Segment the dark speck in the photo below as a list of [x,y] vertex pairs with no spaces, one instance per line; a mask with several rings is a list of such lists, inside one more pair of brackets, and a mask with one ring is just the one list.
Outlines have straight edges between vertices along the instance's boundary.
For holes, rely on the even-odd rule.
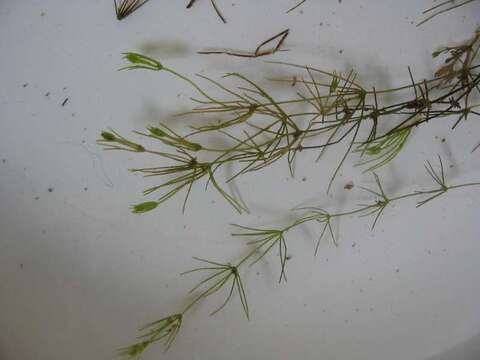
[[28,83],[25,83],[22,85],[25,89],[29,84]]
[[339,54],[342,54],[343,53],[343,49],[340,49],[339,52]]
[[396,273],[399,273],[400,271],[400,269],[396,269]]
[[442,138],[441,141],[443,144],[446,140],[446,138]]
[[285,260],[286,259],[288,261],[292,259],[292,257],[293,256],[290,255],[286,256]]
[[302,179],[303,182],[306,182],[307,180],[306,176],[305,178],[304,176]]
[[54,190],[51,186],[49,189],[48,187],[48,192],[52,193]]
[[356,243],[353,243],[351,246],[353,249],[356,245]]
[[46,92],[45,95],[47,98],[50,94],[50,92]]
[[344,189],[349,190],[353,189],[354,187],[354,183],[352,181],[348,182],[346,185],[345,183]]
[[37,196],[36,195],[35,200],[39,200],[39,196]]
[[69,99],[68,97],[66,98],[65,99],[62,103],[61,105],[62,107],[65,106]]
[[84,187],[84,191],[88,191],[88,187]]
[[20,265],[19,265],[22,270],[24,266],[24,265],[22,262]]
[[259,276],[260,274],[260,272],[256,272],[256,275]]
[[6,163],[6,159],[2,159],[2,163]]

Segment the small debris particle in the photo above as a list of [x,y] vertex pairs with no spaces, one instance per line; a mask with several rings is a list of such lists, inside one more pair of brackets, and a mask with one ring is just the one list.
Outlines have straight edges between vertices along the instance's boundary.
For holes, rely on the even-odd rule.
[[36,195],[35,200],[39,200],[39,196],[37,196]]
[[43,236],[44,235],[46,234],[46,230],[42,230],[41,232]]
[[22,262],[20,265],[21,270],[22,268],[23,270],[24,265]]
[[44,96],[48,97],[50,94],[50,92],[46,92]]
[[307,180],[306,176],[305,178],[304,176],[302,179],[303,182],[306,182]]
[[54,190],[51,186],[49,189],[48,187],[48,192],[52,193]]
[[450,165],[449,166],[450,169],[454,167],[454,165],[452,164]]
[[22,85],[25,89],[29,84],[28,83],[25,83]]
[[399,273],[400,271],[401,270],[397,268],[396,271],[396,273]]
[[359,308],[355,308],[355,312],[359,312]]
[[338,3],[341,4],[342,2],[342,0],[338,0]]
[[360,289],[359,292],[362,293],[365,291],[362,289]]
[[43,11],[40,13],[40,17],[41,15],[42,17],[46,15],[46,13],[47,12]]
[[339,52],[339,54],[342,54],[344,50],[342,49],[340,49]]
[[345,183],[344,189],[349,190],[353,189],[354,188],[354,184],[353,181],[348,182],[346,185]]
[[88,191],[88,187],[84,187],[84,191]]
[[62,107],[66,105],[69,99],[68,97],[66,98],[65,99],[62,103],[61,105]]
[[288,261],[292,259],[292,257],[293,256],[290,255],[286,256],[285,260],[286,259]]
[[446,138],[442,138],[441,141],[443,144],[446,140]]
[[351,247],[354,248],[356,245],[356,243],[352,243]]
[[371,312],[375,311],[374,310],[373,306],[372,308],[371,306],[369,310],[371,311],[369,312]]
[[2,163],[6,163],[6,159],[2,159]]
[[320,21],[319,26],[323,26],[323,22],[321,22]]
[[256,275],[259,276],[260,274],[260,272],[256,272]]
[[371,281],[374,279],[371,277],[370,276],[368,280]]
[[63,90],[66,90],[67,88],[68,87],[63,87]]

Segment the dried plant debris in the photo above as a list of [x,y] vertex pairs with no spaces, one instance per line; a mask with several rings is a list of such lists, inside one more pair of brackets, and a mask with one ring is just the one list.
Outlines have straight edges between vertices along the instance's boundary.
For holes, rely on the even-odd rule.
[[423,11],[422,14],[427,16],[416,25],[419,26],[427,22],[433,18],[437,16],[445,13],[455,9],[473,2],[478,0],[466,0],[457,2],[454,0],[447,0],[433,6]]
[[307,1],[305,0],[303,0],[301,1],[292,7],[288,10],[287,9],[286,13],[289,13],[293,11],[302,5]]
[[115,12],[118,20],[121,20],[133,13],[133,12],[150,0],[124,0],[118,3],[117,4],[117,0],[114,0],[114,2]]
[[234,51],[226,49],[216,50],[206,50],[200,51],[197,53],[206,55],[213,54],[223,54],[231,56],[241,57],[248,58],[255,58],[274,54],[279,51],[283,44],[286,38],[289,34],[289,28],[279,33],[264,41],[258,45],[254,52]]
[[[223,23],[225,23],[227,22],[225,18],[222,14],[220,10],[216,4],[215,0],[210,0],[212,6],[216,13]],[[187,5],[187,6],[185,7],[190,8],[198,1],[196,0],[190,0]]]

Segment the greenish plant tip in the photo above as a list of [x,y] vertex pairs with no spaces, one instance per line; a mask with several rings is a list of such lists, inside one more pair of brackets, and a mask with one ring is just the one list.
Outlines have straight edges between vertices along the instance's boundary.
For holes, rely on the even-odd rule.
[[191,150],[196,152],[202,150],[202,146],[200,144],[196,143],[190,143]]
[[163,137],[167,136],[166,132],[156,127],[149,127],[148,129],[151,134],[152,135],[156,137]]
[[115,135],[109,132],[105,131],[104,130],[101,134],[101,137],[106,141],[115,141],[116,139]]
[[366,152],[369,155],[376,155],[380,153],[381,151],[381,147],[378,145],[367,149]]
[[148,341],[142,341],[144,342],[137,343],[127,347],[123,348],[118,351],[118,355],[130,358],[135,358],[139,357],[142,352],[148,347],[149,343]]
[[131,63],[131,65],[125,66],[119,70],[146,69],[157,71],[163,70],[163,65],[154,59],[138,53],[131,52],[123,53],[123,59],[124,59]]
[[138,358],[144,351],[147,347],[154,343],[165,339],[165,346],[167,351],[169,349],[179,332],[182,324],[183,314],[175,314],[151,323],[140,329],[143,333],[139,338],[144,339],[144,340],[119,350],[119,355],[131,358]]
[[138,213],[143,213],[151,211],[158,207],[159,203],[154,201],[149,201],[151,202],[146,202],[132,206],[132,212],[135,213],[140,214]]

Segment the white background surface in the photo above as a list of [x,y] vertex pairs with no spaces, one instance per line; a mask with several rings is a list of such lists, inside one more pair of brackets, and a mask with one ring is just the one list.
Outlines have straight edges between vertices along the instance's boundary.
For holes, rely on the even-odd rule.
[[[330,209],[350,208],[366,197],[357,187],[347,192],[342,186],[352,179],[356,185],[372,185],[372,179],[353,168],[354,158],[347,163],[330,196],[325,195],[326,184],[338,158],[334,152],[322,163],[314,164],[315,154],[301,154],[295,179],[290,179],[284,162],[262,173],[247,175],[237,183],[253,214],[239,217],[212,191],[205,193],[198,185],[185,215],[181,216],[181,198],[175,198],[153,212],[140,217],[129,213],[128,205],[139,202],[146,181],[125,171],[152,159],[117,153],[105,153],[94,143],[100,130],[110,126],[124,133],[168,118],[172,113],[188,109],[192,89],[166,74],[115,71],[122,65],[121,51],[140,50],[161,59],[165,64],[189,76],[199,72],[214,77],[235,69],[267,85],[266,76],[284,75],[286,70],[260,61],[195,55],[196,50],[211,46],[247,49],[287,27],[292,31],[285,45],[291,51],[278,54],[273,58],[342,71],[354,65],[366,83],[384,87],[407,81],[406,65],[413,67],[416,78],[430,77],[436,69],[429,54],[439,45],[468,38],[478,24],[480,8],[478,3],[439,18],[418,29],[412,24],[431,1],[309,1],[296,11],[284,14],[296,1],[217,0],[229,24],[221,24],[206,0],[187,11],[182,1],[152,1],[122,22],[114,20],[112,1],[0,0],[0,360],[111,359],[116,349],[133,342],[138,326],[178,311],[195,279],[177,275],[195,266],[192,255],[228,262],[244,249],[243,241],[231,238],[228,224],[267,225],[284,223],[289,209],[306,200]],[[187,316],[175,346],[166,354],[159,345],[147,350],[143,359],[436,359],[479,359],[480,351],[479,190],[454,192],[418,210],[408,201],[388,210],[372,235],[368,219],[344,219],[337,225],[340,247],[324,242],[316,259],[312,249],[319,229],[313,227],[291,234],[287,284],[277,285],[278,260],[273,256],[244,275],[253,318],[246,322],[237,298],[215,318],[207,315],[222,299],[211,298]],[[480,139],[477,117],[450,132],[451,120],[419,128],[400,157],[379,172],[390,191],[403,192],[431,183],[423,171],[423,162],[441,154],[449,167],[449,178],[456,182],[480,180],[480,153],[469,154]]]

